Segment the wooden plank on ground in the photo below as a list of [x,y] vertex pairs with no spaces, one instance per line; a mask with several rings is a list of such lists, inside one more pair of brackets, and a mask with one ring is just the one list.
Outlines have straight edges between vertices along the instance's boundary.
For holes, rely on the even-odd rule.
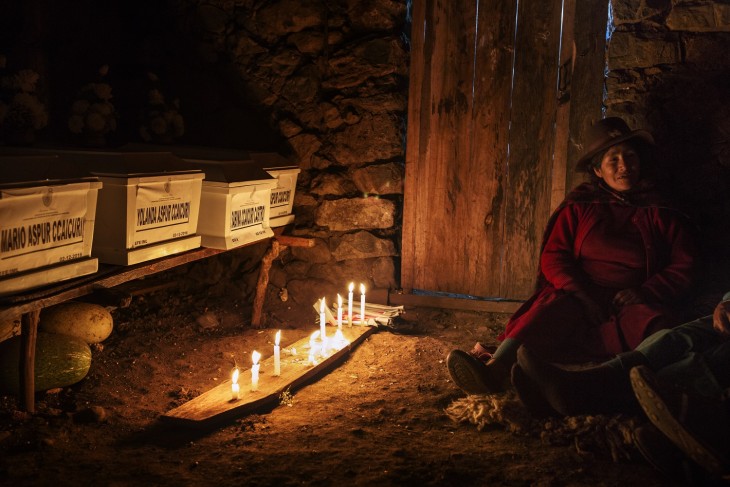
[[437,296],[391,293],[388,297],[389,304],[396,306],[430,307],[436,308],[485,312],[506,313],[513,313],[522,305],[522,301],[498,301],[478,300]]
[[[284,391],[294,391],[322,376],[342,362],[353,349],[373,333],[377,328],[366,326],[344,326],[343,334],[350,344],[324,359],[318,359],[319,363],[313,366],[308,363],[309,343],[309,336],[288,346],[297,350],[297,354],[293,356],[282,351],[281,358],[281,376],[273,376],[274,364],[273,355],[260,362],[260,370],[259,391],[250,392],[250,370],[242,370],[239,381],[241,392],[240,400],[231,401],[231,383],[230,379],[184,404],[162,415],[161,419],[194,428],[203,428],[257,411],[275,404]],[[328,327],[327,332],[330,337],[335,333],[335,327]]]

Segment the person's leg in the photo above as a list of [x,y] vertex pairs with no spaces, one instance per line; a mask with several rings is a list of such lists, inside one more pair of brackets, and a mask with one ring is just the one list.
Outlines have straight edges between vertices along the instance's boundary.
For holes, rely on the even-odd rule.
[[[675,328],[658,332],[644,340],[635,350],[646,357],[647,364],[662,380],[701,395],[715,397],[721,394],[722,390],[730,386],[730,345],[713,329],[712,318],[708,316],[686,323]],[[620,362],[623,354],[619,354],[612,362]]]
[[486,363],[461,350],[454,350],[447,356],[447,365],[451,378],[458,387],[469,394],[483,394],[501,392],[509,388],[510,378],[510,369],[515,360],[520,343],[516,339],[507,338],[499,346],[492,356]]
[[683,324],[671,329],[662,330],[646,338],[634,349],[643,354],[652,370],[657,371],[680,360],[693,352],[702,352],[715,347],[718,343],[718,334],[713,328],[711,315]]
[[519,397],[526,406],[532,410],[536,405],[544,412],[544,406],[534,399],[541,397],[559,414],[567,416],[586,414],[610,414],[619,413],[632,414],[640,411],[629,382],[629,370],[634,366],[645,363],[644,356],[638,353],[623,355],[623,361],[612,366],[603,364],[595,367],[579,370],[568,370],[542,360],[525,347],[520,347],[517,356],[517,365],[523,372],[513,371],[514,385]]

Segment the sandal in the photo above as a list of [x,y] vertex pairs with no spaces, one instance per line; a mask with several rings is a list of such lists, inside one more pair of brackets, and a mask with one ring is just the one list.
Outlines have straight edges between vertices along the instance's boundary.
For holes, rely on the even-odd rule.
[[470,355],[486,364],[490,360],[493,358],[493,354],[496,350],[496,347],[486,347],[479,342],[477,342],[469,353]]

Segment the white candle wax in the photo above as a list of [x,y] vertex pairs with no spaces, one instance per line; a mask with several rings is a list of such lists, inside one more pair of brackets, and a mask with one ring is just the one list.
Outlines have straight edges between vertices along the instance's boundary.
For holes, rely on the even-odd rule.
[[316,365],[317,363],[316,361],[315,350],[317,338],[319,337],[320,331],[318,330],[313,333],[310,338],[310,350],[308,360],[311,365]]
[[342,299],[341,295],[338,294],[338,301],[337,318],[337,322],[338,330],[341,330],[342,326],[342,317],[343,313],[342,306]]
[[281,330],[279,330],[276,335],[275,339],[274,352],[274,376],[281,376],[280,352],[280,348],[279,343],[280,342]]
[[344,337],[342,330],[338,328],[335,335],[335,347],[339,350],[343,348],[346,343],[347,343],[345,338]]
[[352,326],[353,321],[352,317],[353,311],[353,299],[354,283],[350,283],[349,287],[348,298],[348,326]]
[[259,352],[255,351],[252,354],[253,365],[251,369],[251,391],[258,391],[259,374],[259,370],[260,364],[258,363],[261,356]]
[[233,369],[231,383],[232,381],[232,389],[232,400],[236,400],[240,399],[240,385],[238,384],[239,370],[237,367]]
[[365,286],[361,282],[360,287],[361,298],[360,303],[360,313],[361,323],[363,326],[366,322],[365,315]]
[[323,297],[320,302],[320,332],[321,338],[324,344],[326,335],[326,331],[325,327],[326,325],[325,304],[325,298]]

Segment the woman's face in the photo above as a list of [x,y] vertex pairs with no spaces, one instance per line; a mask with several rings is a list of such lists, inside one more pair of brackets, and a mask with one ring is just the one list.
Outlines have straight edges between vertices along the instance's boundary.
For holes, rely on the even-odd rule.
[[600,178],[611,188],[616,191],[621,192],[629,191],[637,184],[640,178],[640,161],[638,152],[629,144],[625,143],[621,143],[609,148],[603,156],[599,166],[593,168],[596,175]]

